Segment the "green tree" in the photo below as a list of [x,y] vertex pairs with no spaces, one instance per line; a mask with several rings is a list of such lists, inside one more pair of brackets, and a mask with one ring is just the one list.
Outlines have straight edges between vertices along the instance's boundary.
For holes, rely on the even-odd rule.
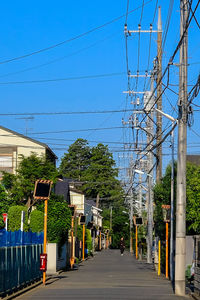
[[2,213],[8,213],[8,210],[11,205],[15,205],[16,203],[12,199],[8,197],[8,192],[7,194],[6,190],[2,184],[0,184],[0,215],[2,215]]
[[21,227],[21,214],[23,210],[25,213],[25,217],[23,229],[24,231],[28,231],[28,210],[26,206],[21,206],[17,205],[9,208],[8,213],[8,229],[11,231],[16,231],[20,229]]
[[[48,208],[47,229],[47,239],[49,242],[63,244],[67,240],[68,236],[68,231],[71,227],[71,212],[68,206],[68,205],[62,196],[60,196],[52,194],[49,200],[48,201]],[[37,205],[38,211],[39,209],[42,213],[44,210],[44,202],[38,202]]]
[[[112,230],[111,234],[112,238],[112,242],[111,247],[114,248],[119,248],[119,243],[122,236],[123,236],[126,244],[126,247],[129,247],[129,218],[128,214],[124,213],[125,209],[127,209],[123,206],[118,206],[117,204],[114,208],[113,206],[112,215]],[[103,218],[103,230],[110,229],[110,209],[104,209],[102,214]]]
[[84,180],[84,174],[88,167],[90,162],[91,152],[87,140],[82,139],[78,138],[73,144],[69,146],[68,151],[68,153],[65,153],[63,158],[61,159],[61,163],[59,168],[60,172],[63,176],[81,181]]
[[186,218],[187,226],[186,226],[188,235],[189,234],[200,234],[200,166],[195,165],[191,163],[187,163],[187,169],[186,190],[187,197],[186,208]]
[[17,170],[17,175],[5,173],[4,174],[2,182],[8,193],[8,197],[15,203],[20,204],[25,204],[29,207],[33,201],[33,194],[35,182],[38,179],[47,179],[55,181],[57,174],[56,168],[53,163],[48,160],[44,157],[39,157],[34,153],[27,157],[22,156],[20,164]]
[[99,144],[95,147],[90,148],[87,141],[79,138],[76,142],[69,147],[68,151],[61,160],[61,164],[59,169],[62,175],[68,177],[79,180],[83,183],[81,188],[88,198],[104,198],[105,201],[101,199],[101,204],[109,204],[115,201],[121,201],[123,197],[123,191],[120,184],[119,180],[117,179],[118,171],[115,167],[115,162],[112,155],[109,151],[108,146],[102,145],[104,144]]
[[122,190],[119,181],[116,179],[118,175],[118,171],[115,167],[115,162],[111,153],[109,152],[108,147],[102,144],[99,144],[91,149],[91,155],[90,164],[87,169],[85,174],[85,178],[87,183],[83,185],[83,189],[86,195],[92,198],[100,197],[101,198],[111,198],[115,199],[121,194]]
[[44,230],[44,213],[41,211],[37,210],[33,210],[30,215],[30,230],[33,232],[40,232]]

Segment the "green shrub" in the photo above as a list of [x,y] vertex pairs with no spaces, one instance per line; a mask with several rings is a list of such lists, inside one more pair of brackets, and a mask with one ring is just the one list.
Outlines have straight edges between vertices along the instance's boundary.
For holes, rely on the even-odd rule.
[[[50,198],[48,201],[48,205],[47,226],[47,238],[48,242],[55,243],[59,243],[61,247],[64,244],[68,238],[68,231],[71,227],[71,211],[69,207],[68,208],[68,203],[65,201],[63,196],[57,195],[56,195],[52,193]],[[38,201],[36,204],[38,210],[39,210],[44,213],[44,201]]]
[[83,229],[82,225],[78,225],[77,230],[77,237],[79,241],[82,241],[83,239]]
[[39,232],[43,231],[44,227],[44,213],[38,210],[33,210],[30,215],[30,230],[33,232]]
[[91,234],[89,229],[86,229],[86,243],[88,251],[88,255],[90,255],[92,252],[92,239]]
[[25,218],[23,230],[26,231],[28,231],[28,214],[27,212],[28,210],[26,206],[20,206],[16,205],[9,208],[8,213],[8,229],[11,231],[15,231],[20,229],[21,227],[21,212],[24,211],[25,213]]
[[3,217],[4,216],[0,215],[0,230],[3,229],[4,229],[5,225],[4,220],[3,222]]

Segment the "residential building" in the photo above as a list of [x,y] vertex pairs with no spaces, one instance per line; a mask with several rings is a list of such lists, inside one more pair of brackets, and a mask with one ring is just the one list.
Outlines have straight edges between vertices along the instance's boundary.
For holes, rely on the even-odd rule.
[[14,131],[4,127],[0,125],[0,178],[2,175],[2,170],[10,173],[15,174],[21,160],[22,156],[27,157],[34,153],[39,156],[45,156],[49,159],[55,164],[57,158],[53,151],[45,144]]

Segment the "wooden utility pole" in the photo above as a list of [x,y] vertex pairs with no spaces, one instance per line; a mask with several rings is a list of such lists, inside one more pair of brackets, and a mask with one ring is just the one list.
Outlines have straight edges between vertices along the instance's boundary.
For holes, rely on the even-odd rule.
[[[161,110],[162,112],[162,32],[161,11],[161,7],[159,7],[158,10],[158,23],[157,44],[157,109]],[[157,155],[156,176],[156,181],[157,183],[161,180],[162,176],[162,146],[161,142],[162,138],[162,115],[157,112],[156,116],[157,122],[157,133],[156,131],[157,138],[156,140],[157,144],[161,143],[160,144],[157,148],[156,155]]]
[[178,146],[177,169],[177,187],[176,210],[176,245],[175,268],[175,292],[177,295],[184,296],[185,294],[185,270],[186,248],[185,237],[186,239],[186,171],[186,164],[187,142],[187,109],[188,105],[187,92],[187,73],[188,55],[187,51],[188,47],[188,37],[186,27],[187,26],[186,22],[188,15],[188,0],[180,0],[180,37],[184,36],[180,48],[180,55],[179,78],[179,101],[178,136]]

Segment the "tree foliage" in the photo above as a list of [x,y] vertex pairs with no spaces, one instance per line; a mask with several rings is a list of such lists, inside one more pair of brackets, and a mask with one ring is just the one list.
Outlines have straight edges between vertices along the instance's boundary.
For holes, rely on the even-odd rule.
[[[119,245],[121,237],[123,236],[126,244],[126,247],[129,247],[129,218],[128,214],[124,213],[125,209],[125,207],[121,206],[115,206],[117,207],[113,207],[112,214],[112,230],[111,234],[112,238],[112,248],[119,248]],[[106,229],[110,229],[110,209],[104,209],[102,214],[103,218],[103,227],[106,231]]]
[[187,233],[192,234],[200,234],[200,166],[195,165],[190,163],[187,163],[187,170],[186,189],[187,197],[186,212],[187,232]]
[[[186,174],[186,230],[187,234],[200,234],[200,166],[191,163],[187,163]],[[162,204],[170,204],[171,200],[171,166],[167,166],[165,174],[160,183],[155,185],[154,192],[154,196],[156,207],[155,205],[154,217],[156,234],[163,240],[165,239],[165,223],[163,222],[162,209]],[[176,163],[175,166],[175,176],[174,211],[176,211]],[[174,221],[176,220],[175,213],[174,214]]]
[[35,182],[38,179],[47,179],[55,181],[56,175],[57,177],[57,172],[55,166],[48,160],[44,157],[39,157],[34,153],[27,157],[22,156],[20,164],[17,170],[17,175],[6,173],[5,172],[2,181],[3,186],[4,186],[8,193],[8,198],[13,200],[12,201],[17,204],[27,204],[28,207],[30,204],[33,199],[33,194]]
[[[48,209],[47,230],[47,239],[49,242],[62,244],[67,240],[68,234],[68,230],[70,229],[71,225],[71,212],[68,206],[68,205],[62,196],[59,196],[52,194],[49,200],[48,201]],[[39,210],[43,212],[44,210],[44,202],[41,202],[37,204],[38,211]]]
[[41,211],[37,210],[33,210],[30,215],[30,230],[33,232],[40,232],[44,230],[44,213]]
[[[69,147],[68,151],[61,160],[61,164],[59,170],[63,176],[72,178],[81,181],[83,186],[81,188],[88,198],[96,198],[97,196],[101,198],[105,198],[105,203],[107,203],[109,198],[110,202],[120,200],[123,195],[123,191],[117,178],[118,174],[118,171],[115,166],[115,162],[112,155],[109,151],[108,146],[104,145],[100,143],[95,147],[89,147],[87,141],[79,138],[76,142]],[[102,199],[100,203],[103,203]]]
[[21,227],[21,214],[23,210],[25,213],[25,217],[23,229],[24,231],[28,231],[28,211],[26,206],[21,206],[17,205],[9,208],[8,213],[8,229],[11,231],[16,231],[20,229]]
[[69,146],[68,151],[68,153],[65,153],[63,158],[61,159],[61,163],[59,168],[60,172],[63,176],[81,181],[83,181],[85,176],[85,172],[88,168],[91,156],[91,151],[89,146],[87,140],[81,139],[77,139],[73,144]]

